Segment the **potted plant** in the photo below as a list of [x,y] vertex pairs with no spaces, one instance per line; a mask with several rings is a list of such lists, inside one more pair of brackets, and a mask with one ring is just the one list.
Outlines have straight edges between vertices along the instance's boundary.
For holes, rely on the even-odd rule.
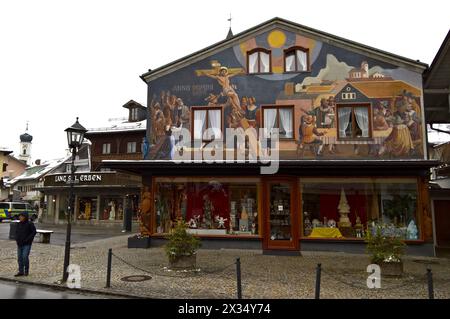
[[404,253],[405,248],[405,244],[401,238],[394,232],[390,232],[389,226],[383,225],[376,225],[370,229],[366,233],[367,252],[371,255],[371,263],[376,264],[380,266],[382,275],[393,276],[400,276],[403,272],[403,262],[401,257]]
[[167,238],[168,242],[165,246],[165,250],[169,260],[170,268],[178,268],[180,269],[195,268],[196,264],[196,252],[200,245],[200,240],[187,232],[187,225],[183,221],[179,220],[173,230]]

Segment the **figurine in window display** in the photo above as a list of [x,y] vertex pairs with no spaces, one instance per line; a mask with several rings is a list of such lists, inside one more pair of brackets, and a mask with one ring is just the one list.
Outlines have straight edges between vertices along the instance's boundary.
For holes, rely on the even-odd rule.
[[118,211],[118,218],[119,220],[123,219],[123,208],[122,204],[119,204]]
[[215,219],[218,224],[218,229],[225,229],[225,221],[229,220],[223,217],[221,217],[218,215],[214,217],[216,218]]
[[109,218],[109,212],[107,208],[105,208],[103,212],[103,220],[105,220]]
[[254,223],[252,223],[251,228],[251,232],[254,236],[256,233],[256,224]]
[[317,219],[313,219],[312,222],[313,228],[316,228],[320,226],[320,221]]
[[248,218],[248,214],[245,205],[243,204],[242,206],[241,217],[239,221],[240,230],[244,232],[248,230],[249,226]]
[[142,196],[141,206],[139,214],[140,230],[141,236],[149,236],[151,233],[151,211],[152,205],[151,194],[149,190],[149,187],[144,187],[144,190]]
[[418,238],[418,229],[414,221],[415,220],[411,220],[409,224],[408,223],[407,232],[407,239],[412,240],[417,240]]
[[109,220],[115,220],[116,213],[115,212],[115,203],[112,199],[112,201],[110,201],[108,205],[111,207],[109,216]]
[[209,198],[209,197],[206,193],[203,197],[204,202],[203,209],[203,222],[205,226],[205,228],[210,229],[212,228],[212,211],[213,209],[211,201]]
[[334,219],[330,219],[329,221],[328,219],[327,226],[331,228],[336,228],[337,223],[336,222]]
[[[309,236],[312,230],[312,225],[310,220],[309,217],[306,217],[304,221],[304,230],[305,236]],[[306,215],[307,215],[306,211],[305,214]]]
[[188,227],[194,229],[198,228],[197,227],[197,224],[195,219],[193,218],[191,218],[188,223]]

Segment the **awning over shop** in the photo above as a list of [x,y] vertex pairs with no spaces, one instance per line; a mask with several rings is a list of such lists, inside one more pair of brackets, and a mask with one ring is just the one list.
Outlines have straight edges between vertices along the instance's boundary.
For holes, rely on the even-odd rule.
[[[439,161],[433,160],[284,160],[282,161],[272,162],[271,165],[278,165],[277,175],[297,175],[312,176],[329,175],[366,176],[375,175],[379,176],[400,175],[404,176],[409,175],[415,176],[429,174],[429,168],[439,165]],[[159,175],[174,176],[181,175],[200,176],[219,175],[236,176],[261,175],[261,167],[268,167],[270,164],[256,163],[246,163],[226,162],[214,163],[196,162],[182,163],[166,160],[108,160],[102,162],[101,167],[130,172],[135,174],[146,175]]]

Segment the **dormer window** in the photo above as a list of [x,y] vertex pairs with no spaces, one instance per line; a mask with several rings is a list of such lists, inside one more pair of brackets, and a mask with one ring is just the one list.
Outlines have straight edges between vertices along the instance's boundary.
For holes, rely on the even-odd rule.
[[266,73],[270,73],[272,68],[271,67],[271,51],[263,48],[257,48],[252,50],[247,53],[247,70],[249,74]]
[[138,109],[136,108],[131,108],[130,111],[130,121],[137,121],[138,119]]
[[285,72],[305,72],[309,70],[309,58],[308,53],[310,52],[306,49],[299,47],[293,47],[285,50],[284,56]]

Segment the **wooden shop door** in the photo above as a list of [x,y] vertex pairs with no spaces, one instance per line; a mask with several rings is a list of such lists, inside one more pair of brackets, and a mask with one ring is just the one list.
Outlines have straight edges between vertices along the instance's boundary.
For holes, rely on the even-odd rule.
[[299,250],[298,226],[297,209],[297,184],[295,179],[287,178],[280,178],[278,179],[269,179],[264,181],[264,192],[263,196],[264,208],[264,242],[263,249],[268,250]]
[[435,220],[436,240],[437,246],[440,247],[450,248],[450,200],[434,200],[434,214]]

